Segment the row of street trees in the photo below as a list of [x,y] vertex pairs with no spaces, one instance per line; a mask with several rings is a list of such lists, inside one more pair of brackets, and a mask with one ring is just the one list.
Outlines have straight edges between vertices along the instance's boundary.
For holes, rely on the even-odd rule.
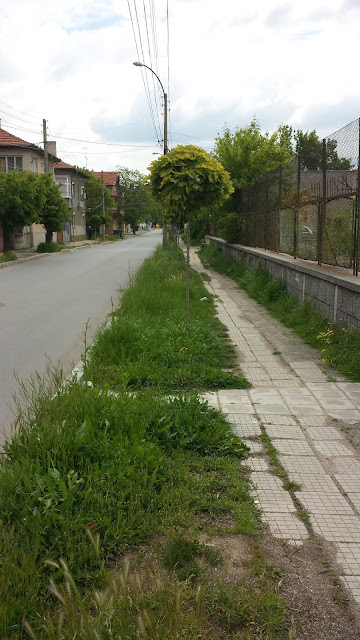
[[91,225],[94,229],[98,229],[101,224],[108,225],[111,221],[113,213],[115,208],[118,215],[123,222],[130,225],[134,233],[139,223],[146,221],[157,222],[162,216],[161,208],[144,184],[144,175],[136,170],[131,170],[125,167],[118,167],[119,177],[119,191],[118,196],[114,199],[106,188],[104,190],[104,215],[102,212],[102,191],[101,180],[95,177],[92,172],[85,169],[80,169],[89,176],[85,183],[86,199],[86,225]]
[[3,229],[5,250],[10,247],[10,237],[15,230],[34,223],[42,223],[46,230],[46,242],[51,242],[53,233],[61,230],[64,222],[68,220],[70,216],[68,207],[61,195],[58,187],[50,174],[39,174],[31,172],[23,172],[14,171],[6,173],[0,173],[0,225]]

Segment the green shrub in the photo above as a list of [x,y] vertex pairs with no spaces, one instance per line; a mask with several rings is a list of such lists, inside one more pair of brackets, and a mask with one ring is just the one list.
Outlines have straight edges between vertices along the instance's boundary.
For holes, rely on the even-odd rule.
[[9,251],[1,253],[0,254],[0,263],[4,263],[6,262],[13,261],[17,260],[17,256],[13,252]]
[[41,242],[37,247],[36,251],[39,253],[49,253],[62,251],[65,247],[65,244],[61,243],[47,242]]

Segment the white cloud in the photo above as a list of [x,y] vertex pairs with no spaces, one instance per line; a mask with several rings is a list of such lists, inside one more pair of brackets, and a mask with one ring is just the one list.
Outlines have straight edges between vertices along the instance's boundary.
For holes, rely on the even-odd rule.
[[[316,0],[304,0],[300,3],[281,0],[258,0],[253,5],[235,0],[212,3],[207,0],[169,0],[170,54],[169,66],[172,143],[195,143],[211,148],[213,139],[222,129],[225,122],[231,127],[247,125],[255,113],[264,129],[273,130],[281,123],[290,123],[297,127],[316,130],[325,135],[359,116],[360,92],[355,73],[360,25],[360,13],[356,0]],[[152,153],[160,150],[157,140],[162,134],[161,93],[150,72],[146,72],[151,95],[157,87],[156,134],[148,107],[140,69],[131,64],[139,57],[154,68],[154,54],[150,62],[142,2],[136,1],[144,51],[137,52],[127,3],[123,0],[47,0],[14,0],[2,8],[0,27],[0,115],[4,129],[33,142],[41,141],[41,120],[47,117],[50,137],[57,139],[59,155],[67,162],[84,165],[86,148],[89,168],[110,170],[121,164],[144,171],[153,158]],[[156,0],[156,27],[158,51],[158,73],[167,91],[168,87],[166,0]],[[148,13],[147,18],[150,46],[153,53],[153,23]],[[96,145],[86,141],[139,145],[137,147]],[[134,0],[129,0],[136,34],[137,30]],[[14,111],[3,102],[21,111]]]

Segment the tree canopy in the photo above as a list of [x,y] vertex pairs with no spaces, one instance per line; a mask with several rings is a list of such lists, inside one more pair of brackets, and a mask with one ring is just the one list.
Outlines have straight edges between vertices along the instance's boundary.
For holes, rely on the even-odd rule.
[[229,175],[220,162],[210,156],[204,149],[191,145],[179,145],[152,163],[149,168],[150,173],[147,179],[147,184],[152,195],[164,208],[170,221],[184,221],[191,217],[203,207],[220,205],[233,191],[231,180]]
[[10,232],[36,222],[44,225],[47,233],[47,240],[51,240],[52,232],[61,230],[63,222],[69,218],[68,209],[60,193],[59,188],[54,182],[51,174],[40,174],[27,171],[23,172],[13,171],[6,173],[0,173],[0,225],[4,228],[6,240]]
[[144,184],[144,176],[138,170],[131,170],[125,167],[118,167],[120,182],[120,200],[124,221],[131,226],[134,233],[137,225],[141,222],[149,221],[160,216],[159,208],[154,201],[151,195],[146,188]]
[[105,216],[102,215],[102,192],[101,179],[94,176],[94,175],[91,171],[82,168],[81,171],[89,177],[85,181],[86,207],[86,224],[92,226],[96,229],[103,224],[107,224],[111,221],[114,207],[114,200],[105,186],[104,189],[104,202]]
[[248,127],[236,128],[233,134],[227,126],[223,131],[223,135],[215,139],[214,157],[218,159],[229,173],[233,182],[234,186],[238,188],[253,182],[263,174],[290,160],[294,154],[292,146],[292,128],[286,125],[280,125],[272,135],[267,132],[261,133],[259,122],[254,118]]
[[[295,148],[296,154],[300,156],[301,168],[305,170],[321,170],[323,167],[323,143],[319,138],[315,130],[304,132],[298,129],[295,134]],[[336,150],[338,141],[329,139],[326,145],[326,168],[329,170],[348,170],[352,168],[352,164],[351,160],[339,156]]]
[[46,242],[51,242],[53,232],[61,231],[64,222],[70,219],[70,213],[67,205],[60,192],[60,186],[55,184],[51,174],[36,174],[41,182],[44,190],[44,202],[41,209],[39,217],[39,222],[43,224],[46,230]]

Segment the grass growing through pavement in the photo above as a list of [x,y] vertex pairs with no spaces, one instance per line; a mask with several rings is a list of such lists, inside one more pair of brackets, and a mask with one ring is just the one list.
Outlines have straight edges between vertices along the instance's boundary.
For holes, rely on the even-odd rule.
[[190,324],[188,332],[185,328],[185,260],[182,252],[174,249],[166,251],[160,249],[140,267],[132,287],[125,292],[120,309],[113,314],[113,322],[110,328],[99,335],[87,365],[86,376],[96,384],[108,384],[114,389],[139,389],[150,387],[162,392],[188,391],[222,388],[247,388],[250,384],[241,376],[225,370],[231,368],[234,361],[234,351],[228,340],[226,329],[216,317],[211,295],[206,290],[198,274],[191,272],[190,295]]
[[315,348],[321,350],[323,361],[337,369],[339,373],[355,381],[360,381],[360,331],[347,331],[323,319],[309,302],[299,305],[297,298],[288,294],[282,279],[271,279],[260,263],[256,269],[249,269],[243,263],[235,261],[231,256],[224,255],[218,248],[212,245],[199,250],[199,255],[204,265],[209,265],[217,271],[233,279],[253,298],[268,309],[270,313],[281,320],[285,326],[292,328],[306,343]]

